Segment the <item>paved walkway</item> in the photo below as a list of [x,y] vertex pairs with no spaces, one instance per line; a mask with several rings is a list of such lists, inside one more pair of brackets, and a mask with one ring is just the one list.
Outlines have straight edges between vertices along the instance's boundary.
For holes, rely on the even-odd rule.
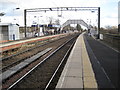
[[107,45],[102,43],[101,41],[93,39],[93,38],[87,35],[84,35],[85,42],[89,56],[90,60],[92,64],[96,79],[99,88],[118,88],[119,84],[118,86],[119,80],[119,75],[120,77],[119,72],[120,68],[119,63],[120,65],[119,57],[120,59],[120,53],[107,46]]
[[81,34],[78,38],[73,48],[66,64],[64,69],[63,70],[63,71],[56,87],[57,88],[82,88],[80,89],[87,88],[97,88],[97,84],[95,78],[92,68],[88,55],[86,49],[85,44],[83,38],[83,34]]

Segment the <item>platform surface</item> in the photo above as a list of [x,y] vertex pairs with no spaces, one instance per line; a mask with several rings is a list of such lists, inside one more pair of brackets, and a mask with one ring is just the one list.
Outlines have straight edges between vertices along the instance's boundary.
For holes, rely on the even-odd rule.
[[46,40],[51,38],[63,36],[64,35],[65,36],[69,34],[58,34],[56,35],[46,36],[33,38],[22,40],[18,40],[17,42],[17,40],[12,42],[4,43],[0,43],[0,52],[6,51],[9,50],[20,47],[22,45],[28,43],[33,43],[33,42]]
[[76,42],[67,61],[67,62],[60,77],[60,78],[56,87],[56,89],[59,88],[77,88],[81,89],[86,88],[97,88],[97,84],[95,78],[91,64],[86,50],[85,45],[83,38],[83,35],[84,33],[80,35],[76,41]]
[[[119,76],[120,66],[120,52],[118,51],[117,51],[110,46],[104,42],[100,40],[92,38],[92,37],[86,34],[84,36],[84,40],[86,44],[87,49],[91,63],[94,71],[97,83],[99,88],[109,88],[111,90],[111,88],[118,88],[119,86],[119,80],[120,82],[119,78],[120,74]],[[120,46],[120,43],[119,44]]]

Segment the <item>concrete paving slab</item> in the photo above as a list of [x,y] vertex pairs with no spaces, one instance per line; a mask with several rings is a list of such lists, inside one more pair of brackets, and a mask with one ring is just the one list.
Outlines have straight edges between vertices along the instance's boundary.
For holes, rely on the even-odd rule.
[[63,87],[61,88],[83,88],[83,85],[82,78],[77,77],[73,76],[69,77],[66,77],[65,80],[61,86]]
[[77,62],[70,62],[70,66],[67,68],[79,69],[83,68],[82,67],[82,64]]
[[[95,78],[94,72],[93,72],[92,66],[87,52],[87,53],[86,46],[85,46],[85,43],[84,40],[82,38],[83,80],[84,80],[84,88],[97,88],[98,86],[97,86],[97,83]],[[82,37],[83,38],[83,37]]]
[[79,73],[78,70],[72,68],[68,68],[68,72],[67,72],[66,76],[71,76],[75,77],[73,76],[77,77],[82,78],[82,70],[79,69]]
[[96,88],[94,89],[99,90],[95,87],[97,87],[97,83],[92,81],[90,82],[85,82],[84,87],[85,88],[93,88],[91,89]]
[[71,52],[67,62],[63,71],[56,87],[57,88],[80,88],[78,89],[82,88],[81,89],[85,88],[83,89],[90,88],[97,88],[97,85],[93,70],[92,71],[92,67],[89,59],[88,53],[87,53],[83,37],[83,33],[82,35],[80,35],[76,41],[76,43],[75,43],[73,48]]
[[94,78],[94,73],[90,73],[89,71],[84,71],[83,73],[84,77],[86,77],[93,76]]
[[66,64],[60,78],[56,87],[57,88],[80,88],[78,89],[83,88],[83,79],[82,68],[81,53],[81,49],[78,44],[80,44],[80,43],[76,41],[76,42],[73,48]]

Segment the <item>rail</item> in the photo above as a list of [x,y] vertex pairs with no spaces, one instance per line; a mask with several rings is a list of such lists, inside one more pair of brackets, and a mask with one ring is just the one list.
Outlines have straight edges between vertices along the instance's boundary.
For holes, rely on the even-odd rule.
[[24,68],[31,63],[45,54],[53,48],[48,48],[43,51],[35,55],[30,58],[27,59],[15,66],[9,69],[1,74],[0,75],[2,77],[2,81],[0,81],[1,82],[5,80],[13,75],[19,71]]
[[45,88],[45,90],[49,89],[49,87],[55,76],[60,68],[62,64],[69,55],[75,42],[76,41],[74,41],[68,50],[60,63],[56,69],[54,73],[48,83]]
[[[52,53],[45,58],[39,63],[24,75],[20,78],[14,83],[11,86],[9,86],[9,88],[7,90],[9,90],[16,86],[22,80],[27,76],[34,70],[39,66],[46,62],[52,56],[69,42],[73,39],[78,36],[78,35],[74,37],[71,38],[71,39],[66,42],[59,47],[55,50]],[[67,54],[65,54],[64,58],[62,60],[57,69],[56,70],[51,78],[46,87],[46,89],[47,89],[54,76],[65,58],[67,56]],[[73,47],[71,46],[70,49],[67,51],[67,53],[70,51],[71,48]],[[72,45],[74,45],[72,44]]]

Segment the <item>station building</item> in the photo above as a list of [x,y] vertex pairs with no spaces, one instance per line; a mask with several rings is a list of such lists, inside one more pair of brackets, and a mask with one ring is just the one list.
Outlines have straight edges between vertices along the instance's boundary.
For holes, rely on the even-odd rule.
[[10,23],[0,23],[0,41],[8,41],[15,40],[19,39],[19,25]]

